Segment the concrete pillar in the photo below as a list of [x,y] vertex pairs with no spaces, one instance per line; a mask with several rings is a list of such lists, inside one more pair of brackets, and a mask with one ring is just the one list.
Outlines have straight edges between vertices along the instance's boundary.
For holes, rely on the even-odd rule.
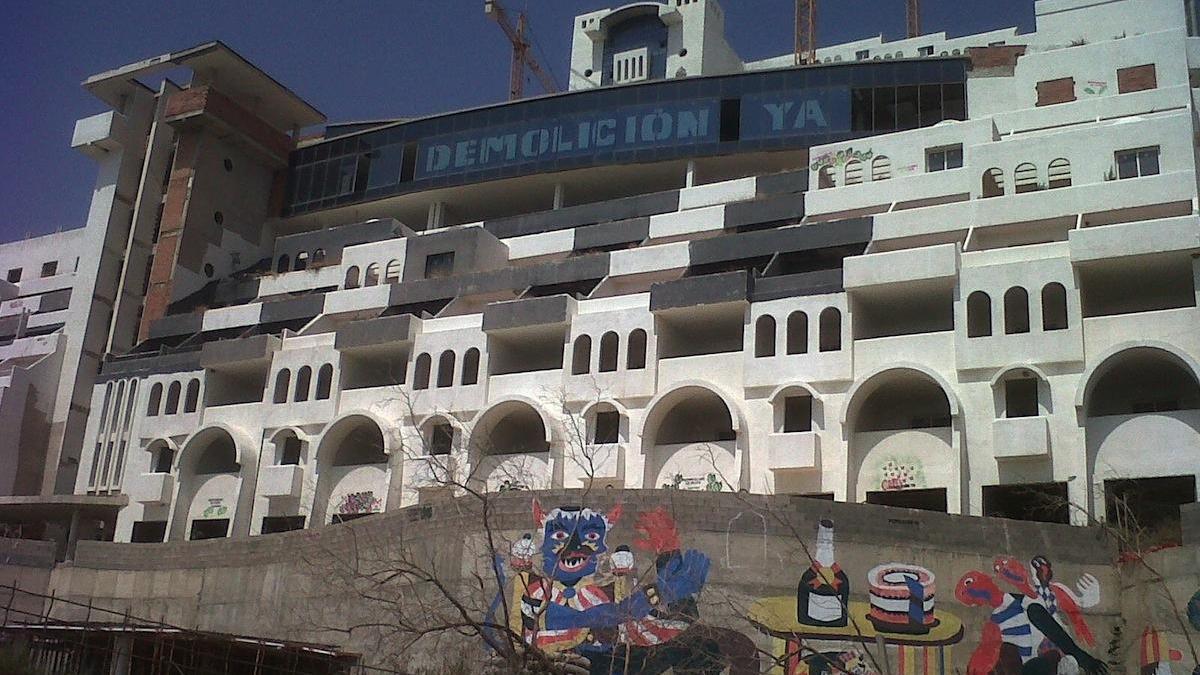
[[109,672],[109,675],[129,675],[131,664],[132,638],[130,636],[116,635],[114,638],[114,645],[113,658]]
[[67,533],[67,543],[65,555],[65,560],[69,561],[73,560],[79,536],[80,520],[79,510],[77,509],[72,511]]
[[694,160],[689,160],[687,164],[686,172],[685,187],[693,187],[695,184],[695,179],[696,165]]
[[563,183],[556,183],[555,186],[553,206],[553,210],[559,210],[564,206],[565,196],[565,187]]

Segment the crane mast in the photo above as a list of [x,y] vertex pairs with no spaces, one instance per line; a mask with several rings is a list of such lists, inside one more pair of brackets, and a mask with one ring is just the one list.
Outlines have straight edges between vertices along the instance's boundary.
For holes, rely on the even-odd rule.
[[907,37],[911,38],[918,37],[921,33],[920,0],[906,0]]
[[507,12],[498,0],[484,0],[484,12],[499,25],[512,45],[512,59],[510,70],[509,97],[511,101],[524,97],[524,72],[526,68],[537,78],[545,93],[554,93],[560,90],[554,79],[541,65],[530,51],[531,44],[528,38],[528,21],[525,12],[518,13],[515,25]]
[[815,32],[817,0],[796,0],[795,27],[795,65],[815,62],[816,37]]

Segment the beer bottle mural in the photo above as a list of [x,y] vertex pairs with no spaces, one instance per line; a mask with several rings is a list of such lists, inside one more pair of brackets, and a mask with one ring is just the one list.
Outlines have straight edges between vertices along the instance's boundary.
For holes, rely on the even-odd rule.
[[800,624],[807,625],[839,627],[848,625],[847,611],[850,589],[849,580],[836,561],[833,543],[833,521],[824,519],[819,522],[816,544],[811,565],[802,575],[797,588],[797,619]]

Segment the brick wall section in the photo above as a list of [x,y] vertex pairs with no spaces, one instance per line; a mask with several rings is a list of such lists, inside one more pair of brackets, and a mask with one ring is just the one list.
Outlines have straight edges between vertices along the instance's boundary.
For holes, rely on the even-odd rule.
[[167,101],[165,119],[169,122],[174,122],[200,115],[209,115],[241,133],[274,156],[282,164],[286,164],[291,143],[285,131],[276,129],[257,116],[251,113],[220,92],[205,86],[186,89],[175,93]]
[[1060,78],[1040,82],[1036,84],[1037,96],[1036,105],[1040,107],[1076,101],[1074,78]]
[[1156,70],[1154,63],[1142,65],[1117,70],[1118,93],[1127,93],[1157,89]]
[[968,47],[965,53],[970,60],[970,69],[973,75],[985,74],[1006,75],[1012,76],[1017,60],[1026,53],[1027,45],[1002,45],[1001,46],[979,47]]

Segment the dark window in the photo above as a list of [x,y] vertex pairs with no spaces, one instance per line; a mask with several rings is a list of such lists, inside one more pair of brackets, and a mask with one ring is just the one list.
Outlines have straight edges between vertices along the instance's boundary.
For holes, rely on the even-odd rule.
[[1115,153],[1118,179],[1127,179],[1153,175],[1157,175],[1160,171],[1160,150],[1158,146],[1145,148],[1120,151]]
[[1028,292],[1022,287],[1017,286],[1009,289],[1004,295],[1004,321],[1006,334],[1015,334],[1028,333],[1030,329],[1028,298]]
[[165,540],[167,525],[167,521],[138,521],[133,524],[131,539],[131,543],[160,543]]
[[424,275],[426,279],[447,277],[453,275],[454,257],[454,252],[445,252],[428,255],[425,262],[425,273]]
[[961,145],[931,149],[926,151],[927,164],[926,171],[931,172],[961,168],[963,164],[963,150]]
[[934,46],[930,45],[918,47],[918,56],[932,56],[934,53]]
[[16,268],[8,270],[7,275],[7,281],[11,283],[19,283],[21,279],[23,270],[20,268]]
[[186,391],[184,410],[185,413],[191,413],[196,412],[198,406],[200,383],[198,379],[193,379],[189,381]]
[[572,352],[572,365],[571,374],[576,375],[587,374],[590,369],[591,347],[591,338],[587,335],[580,335],[575,341]]
[[920,118],[919,113],[920,109],[919,90],[918,86],[901,86],[896,89],[896,99],[897,129],[904,130],[917,128],[920,124]]
[[770,315],[762,315],[756,320],[755,339],[755,357],[761,358],[775,356],[776,350],[776,323],[774,318]]
[[291,435],[284,439],[279,459],[279,465],[299,465],[301,462],[302,448],[302,442],[298,437]]
[[1034,377],[1009,379],[1004,382],[1005,390],[1005,399],[1006,417],[1011,418],[1039,416],[1040,412],[1038,398],[1038,391],[1039,381]]
[[453,429],[451,425],[446,423],[441,423],[433,426],[430,441],[430,454],[434,456],[441,456],[450,455],[452,451],[453,441]]
[[155,383],[152,387],[148,402],[146,414],[149,417],[157,416],[160,410],[163,391],[163,387],[161,383]]
[[224,538],[228,536],[228,531],[231,520],[227,519],[199,519],[192,521],[191,530],[189,540],[202,540],[209,539]]
[[857,50],[855,56],[856,60],[861,61],[868,60],[870,57],[870,49],[864,50]]
[[1108,480],[1104,482],[1107,522],[1124,535],[1122,543],[1143,551],[1154,545],[1179,545],[1182,541],[1182,530],[1179,506],[1197,501],[1195,476],[1183,476]]
[[1055,281],[1042,288],[1042,310],[1043,330],[1048,331],[1068,329],[1067,304],[1066,291],[1063,285]]
[[808,395],[785,396],[783,403],[784,418],[783,423],[783,432],[787,433],[800,432],[808,432],[812,430],[812,397]]
[[896,129],[896,89],[891,87],[881,87],[874,90],[873,101],[874,112],[873,117],[873,130],[878,131],[891,131]]
[[51,277],[57,273],[57,261],[51,261],[42,264],[40,277],[44,278]]
[[413,388],[416,390],[423,390],[429,388],[432,361],[431,356],[427,353],[423,353],[416,359]]
[[611,331],[606,333],[601,337],[599,359],[599,372],[612,372],[617,370],[618,360],[619,338],[616,333]]
[[983,516],[1029,521],[1068,524],[1070,519],[1070,503],[1068,499],[1067,484],[1063,482],[1049,483],[1017,484],[983,486]]
[[318,372],[317,386],[315,400],[326,400],[330,398],[332,385],[333,368],[331,364],[323,364]]
[[271,534],[299,530],[304,529],[306,522],[306,516],[266,516],[262,518],[261,534]]
[[295,390],[294,395],[294,401],[299,402],[303,402],[309,400],[312,374],[311,366],[302,366],[297,373]]
[[153,459],[154,460],[153,473],[158,473],[163,474],[172,472],[175,453],[173,449],[162,444],[155,452]]
[[453,386],[454,380],[454,373],[456,362],[456,354],[451,350],[445,350],[439,358],[436,386],[439,388],[445,388]]
[[989,295],[982,291],[975,291],[968,296],[967,307],[967,334],[969,338],[990,336],[992,332],[991,299]]
[[478,380],[480,353],[477,348],[471,348],[464,354],[461,385],[473,385],[477,384]]
[[841,347],[842,335],[841,314],[838,309],[830,307],[822,311],[819,320],[819,350],[822,352],[839,351]]
[[942,88],[943,104],[942,102],[943,111],[942,118],[948,120],[966,120],[966,89],[965,84],[959,83],[955,84],[944,84]]
[[602,411],[597,413],[595,419],[595,430],[593,442],[597,444],[605,444],[618,443],[620,439],[620,412],[615,411]]
[[787,322],[786,349],[788,355],[808,353],[808,318],[806,313],[802,311],[794,311],[788,317]]
[[181,390],[181,386],[179,382],[172,382],[168,388],[165,407],[165,414],[172,415],[178,412]]
[[633,370],[645,368],[646,362],[647,340],[647,335],[645,331],[641,329],[635,329],[630,335],[627,350],[627,369]]
[[935,489],[913,489],[889,491],[875,491],[867,493],[867,503],[874,504],[931,511],[947,512],[947,491],[943,488]]
[[286,254],[284,254],[279,257],[276,267],[276,273],[283,273],[289,271],[290,267],[290,257]]
[[356,513],[354,514],[334,514],[331,518],[331,524],[338,524],[348,522],[375,514],[371,513]]
[[290,380],[291,374],[289,369],[285,368],[278,372],[275,382],[272,402],[276,404],[286,403],[288,398],[288,392],[290,385]]

